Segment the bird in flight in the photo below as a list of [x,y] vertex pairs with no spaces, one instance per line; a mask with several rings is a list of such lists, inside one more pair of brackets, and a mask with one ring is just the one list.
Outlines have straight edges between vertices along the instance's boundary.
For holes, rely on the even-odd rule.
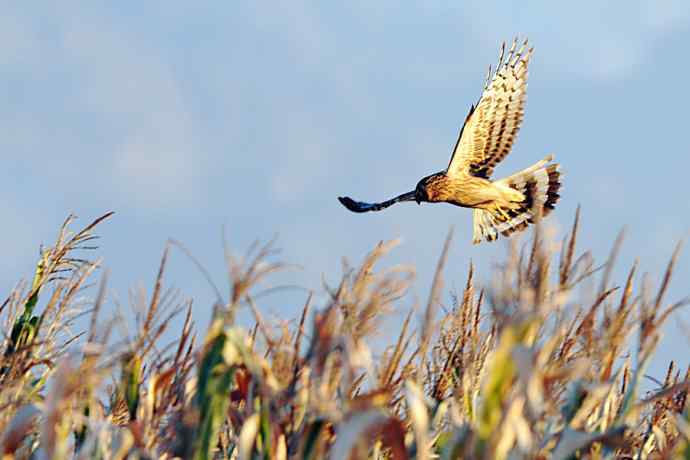
[[532,166],[503,179],[492,181],[491,177],[495,166],[508,155],[519,130],[524,114],[527,84],[528,66],[533,50],[526,40],[520,45],[516,38],[507,52],[505,42],[501,47],[498,63],[493,73],[490,66],[481,97],[476,105],[472,105],[461,129],[448,166],[445,170],[422,178],[414,190],[383,202],[371,203],[356,201],[349,197],[338,197],[339,201],[349,210],[358,213],[383,210],[396,203],[409,201],[437,203],[442,202],[473,209],[473,242],[494,241],[501,235],[507,237],[522,230],[553,210],[560,197],[561,175],[558,163],[552,163],[554,157],[550,155]]

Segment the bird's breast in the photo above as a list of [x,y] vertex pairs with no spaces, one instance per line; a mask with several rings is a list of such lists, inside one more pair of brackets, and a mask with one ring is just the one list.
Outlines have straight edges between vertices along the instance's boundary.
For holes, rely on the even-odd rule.
[[429,201],[436,202],[446,202],[463,207],[473,208],[493,199],[491,182],[485,179],[470,176],[460,178],[444,177],[427,186],[429,197]]

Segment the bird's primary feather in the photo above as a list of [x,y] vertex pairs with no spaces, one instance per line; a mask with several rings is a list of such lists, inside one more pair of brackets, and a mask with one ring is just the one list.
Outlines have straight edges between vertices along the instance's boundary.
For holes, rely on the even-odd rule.
[[518,133],[524,114],[527,87],[528,67],[533,48],[528,48],[528,41],[523,42],[520,47],[515,39],[506,56],[504,43],[501,49],[498,63],[493,74],[489,72],[484,90],[476,107],[472,106],[461,130],[446,171],[449,176],[459,176],[468,174],[479,177],[488,178],[492,175],[494,167],[507,156]]

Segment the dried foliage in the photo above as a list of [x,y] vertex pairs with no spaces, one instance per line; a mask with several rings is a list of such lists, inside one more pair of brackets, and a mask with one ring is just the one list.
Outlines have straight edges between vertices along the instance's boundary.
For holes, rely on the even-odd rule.
[[[298,321],[267,324],[254,301],[256,284],[280,268],[271,245],[255,245],[243,259],[226,255],[230,294],[215,305],[212,322],[198,341],[190,302],[182,302],[163,283],[169,251],[165,250],[151,294],[135,296],[137,328],[120,341],[115,334],[117,320],[99,319],[107,300],[107,277],[104,273],[90,303],[80,300],[99,263],[84,256],[96,226],[111,215],[107,214],[77,233],[70,233],[71,218],[62,226],[55,245],[42,251],[31,286],[19,285],[0,306],[0,318],[5,332],[0,343],[0,453],[3,458],[287,459],[393,459],[690,458],[690,412],[687,401],[690,372],[672,363],[656,389],[642,393],[641,386],[666,319],[686,302],[668,304],[665,297],[681,247],[676,248],[656,293],[644,281],[639,288],[636,264],[620,286],[612,284],[613,265],[623,237],[618,238],[608,259],[598,266],[589,252],[578,254],[579,211],[571,232],[561,244],[550,244],[537,229],[532,242],[521,249],[514,246],[487,286],[479,287],[472,264],[463,292],[450,295],[450,304],[444,303],[442,275],[445,266],[468,263],[449,258],[450,235],[445,244],[425,311],[407,314],[398,334],[384,333],[396,342],[377,354],[369,346],[387,313],[405,308],[414,273],[408,266],[381,270],[376,265],[396,242],[378,244],[357,269],[347,266],[337,287],[326,287],[330,300],[317,309],[308,298]],[[250,308],[257,323],[246,330],[234,321],[239,308]],[[174,343],[162,343],[164,332],[175,324],[183,324]],[[89,329],[83,333],[74,332],[77,317],[90,314]]]

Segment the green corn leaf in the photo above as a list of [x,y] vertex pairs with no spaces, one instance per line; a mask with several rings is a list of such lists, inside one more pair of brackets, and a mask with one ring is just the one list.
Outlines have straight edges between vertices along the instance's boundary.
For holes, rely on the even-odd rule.
[[219,431],[225,419],[229,402],[229,396],[235,373],[236,365],[240,364],[246,343],[244,334],[240,330],[225,329],[222,319],[215,319],[206,338],[205,352],[199,365],[197,393],[195,402],[200,415],[200,419],[193,459],[198,460],[209,460],[212,456],[212,452],[217,440]]
[[140,357],[135,355],[127,362],[123,370],[124,397],[125,397],[131,420],[135,420],[140,399],[140,389],[142,365]]
[[263,458],[266,460],[270,460],[272,451],[272,434],[270,418],[269,407],[268,402],[262,402],[260,411],[261,415],[261,421],[260,428],[263,451]]

